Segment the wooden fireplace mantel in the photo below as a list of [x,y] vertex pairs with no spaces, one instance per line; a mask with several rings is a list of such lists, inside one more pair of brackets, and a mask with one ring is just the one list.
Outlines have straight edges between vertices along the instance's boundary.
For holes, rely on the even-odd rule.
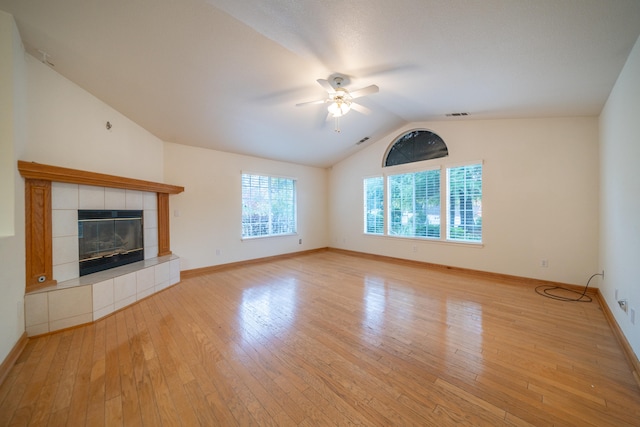
[[29,292],[47,286],[55,285],[57,281],[53,278],[52,251],[52,222],[51,199],[51,182],[60,182],[114,188],[153,192],[157,193],[158,231],[158,256],[171,255],[169,234],[169,195],[183,192],[185,187],[79,170],[24,161],[18,161],[18,170],[25,179],[26,266],[26,291]]

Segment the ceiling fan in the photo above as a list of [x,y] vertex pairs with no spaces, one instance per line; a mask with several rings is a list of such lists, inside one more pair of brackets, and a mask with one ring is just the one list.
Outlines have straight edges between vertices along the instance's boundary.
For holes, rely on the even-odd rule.
[[375,85],[371,85],[355,91],[351,92],[344,88],[345,78],[341,76],[332,77],[333,85],[327,80],[321,79],[316,80],[328,93],[328,97],[324,99],[296,104],[296,106],[301,106],[328,103],[328,113],[327,120],[332,117],[335,118],[335,132],[340,132],[339,122],[339,118],[345,115],[352,109],[365,114],[371,113],[369,109],[353,101],[354,99],[379,92],[379,87]]

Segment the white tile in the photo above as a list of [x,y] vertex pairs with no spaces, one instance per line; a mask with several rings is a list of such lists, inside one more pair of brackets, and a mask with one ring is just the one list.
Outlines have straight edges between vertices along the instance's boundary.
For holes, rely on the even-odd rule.
[[71,327],[85,324],[93,322],[93,314],[91,311],[90,313],[82,314],[62,319],[50,321],[49,326],[50,331],[54,331]]
[[117,300],[114,304],[114,311],[116,311],[128,306],[136,302],[138,296],[134,295],[118,301]]
[[78,240],[77,236],[67,236],[63,237],[53,237],[52,242],[52,247],[53,251],[52,256],[53,265],[57,265],[70,263],[74,262],[78,264],[79,256]]
[[136,288],[136,273],[134,272],[125,275],[114,278],[114,302],[116,302],[128,299],[132,297],[135,302]]
[[144,192],[143,195],[143,208],[146,210],[157,210],[157,194],[154,192]]
[[145,209],[143,214],[144,226],[145,229],[150,228],[157,228],[158,221],[157,220],[157,210],[153,210]]
[[41,292],[41,293],[25,295],[25,323],[27,327],[34,326],[39,324],[48,323],[48,298],[46,292]]
[[28,326],[26,328],[26,332],[28,337],[33,337],[39,335],[45,334],[49,332],[49,322],[41,324]]
[[52,195],[52,209],[78,209],[78,204],[79,196],[77,184],[72,184],[56,182],[52,182],[52,189],[51,187]]
[[126,190],[126,209],[131,210],[142,210],[144,206],[143,199],[143,192],[134,190]]
[[75,279],[79,277],[79,267],[77,259],[75,262],[67,263],[63,264],[53,265],[53,271],[54,279],[59,282],[63,282],[68,280]]
[[104,187],[100,187],[80,185],[79,188],[79,209],[105,209],[105,191]]
[[92,298],[91,285],[84,286],[48,292],[49,314],[49,318],[50,324],[54,321],[81,315],[89,313],[91,322],[92,310]]
[[105,188],[105,209],[113,210],[122,209],[126,209],[126,189]]
[[155,291],[154,287],[151,287],[151,288],[140,291],[137,294],[137,299],[138,301],[147,297],[155,293]]
[[170,273],[171,283],[174,284],[180,281],[180,259],[174,259],[170,261]]
[[155,258],[158,256],[158,246],[149,246],[145,245],[144,252],[144,259],[146,260],[150,259]]
[[136,272],[136,287],[137,293],[139,296],[141,292],[148,289],[153,288],[154,284],[154,268],[147,268]]
[[170,278],[170,265],[168,261],[163,263],[159,264],[154,267],[155,271],[154,274],[155,276],[154,281],[154,285],[158,286],[157,285],[164,282],[168,282]]
[[110,314],[114,312],[114,305],[112,304],[108,306],[100,309],[94,310],[93,315],[93,321],[95,321]]
[[167,280],[161,283],[157,284],[156,284],[154,288],[155,292],[159,292],[171,286],[172,284],[170,280]]
[[143,235],[144,242],[144,246],[145,248],[153,246],[158,246],[158,232],[157,228],[145,228],[144,231],[144,237]]
[[63,281],[58,281],[56,289],[63,289],[73,287],[82,286],[88,283],[81,283],[79,276],[78,278],[74,278],[69,280]]
[[110,279],[108,280],[93,284],[93,310],[101,309],[108,306],[113,306],[114,300],[114,279]]
[[78,232],[78,222],[77,209],[71,210],[54,209],[52,212],[52,237],[73,236],[77,238]]

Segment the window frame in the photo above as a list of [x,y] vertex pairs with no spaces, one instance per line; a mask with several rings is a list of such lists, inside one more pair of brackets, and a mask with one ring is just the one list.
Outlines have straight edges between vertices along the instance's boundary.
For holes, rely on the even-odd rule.
[[[246,171],[241,171],[241,178],[241,240],[248,240],[288,236],[294,236],[298,234],[298,220],[297,216],[298,210],[297,206],[298,200],[298,182],[297,178],[293,177]],[[271,196],[271,185],[273,180],[286,180],[291,182],[292,187],[290,203],[292,203],[290,215],[292,218],[292,227],[290,222],[285,223],[294,230],[281,233],[273,233],[273,218],[274,204],[277,200],[268,199],[268,221],[264,222],[256,222],[247,224],[266,224],[269,229],[269,234],[249,235],[245,235],[245,215],[246,201],[255,200],[245,198],[245,176],[264,178],[268,179],[268,185],[266,188],[267,196]],[[253,185],[251,188],[258,190],[262,187]]]
[[[397,173],[387,174],[384,180],[386,184],[387,208],[385,211],[387,215],[387,224],[386,233],[391,237],[399,237],[432,240],[439,240],[442,235],[442,231],[441,227],[442,221],[442,208],[441,204],[442,196],[442,171],[440,167],[433,167],[410,171],[404,171]],[[417,174],[423,173],[427,174],[426,178],[428,181],[428,172],[438,171],[438,189],[440,206],[439,207],[439,219],[440,223],[438,228],[438,236],[429,236],[427,227],[427,235],[423,236],[415,234],[416,228],[415,222],[412,223],[414,234],[394,234],[393,229],[394,223],[391,203],[393,203],[392,194],[393,188],[391,184],[391,177],[399,177],[412,174],[414,182],[412,198],[412,203],[415,207],[416,200],[415,191],[415,179]],[[414,209],[412,216],[417,214]]]
[[[484,196],[483,191],[486,167],[483,160],[461,162],[443,162],[436,164],[424,164],[424,162],[418,162],[385,168],[380,174],[362,177],[363,204],[363,234],[367,236],[404,239],[410,239],[436,243],[482,247],[484,243],[484,228],[482,222],[480,226],[480,240],[469,240],[450,238],[449,226],[450,222],[449,203],[449,184],[448,170],[461,167],[469,167],[479,165],[481,169],[480,213],[485,210]],[[404,174],[423,172],[436,169],[440,171],[440,237],[409,236],[390,234],[390,190],[389,177]],[[367,207],[365,189],[365,180],[379,177],[383,179],[384,234],[366,232],[366,211]]]
[[[362,188],[364,213],[363,220],[363,233],[367,235],[384,236],[386,228],[386,221],[385,209],[386,211],[385,202],[386,198],[384,196],[386,187],[385,182],[385,177],[381,175],[364,177],[362,181],[363,185],[363,190]],[[380,179],[382,182],[382,189],[381,193],[382,199],[381,207],[382,217],[382,223],[381,232],[368,232],[369,222],[369,217],[372,213],[373,208],[370,209],[368,202],[369,201],[368,194],[367,182],[373,179]]]
[[[483,244],[482,221],[482,215],[480,215],[481,222],[480,227],[480,236],[479,240],[461,238],[451,237],[452,232],[451,203],[450,190],[451,192],[450,177],[450,171],[454,169],[475,167],[479,166],[481,170],[480,193],[480,212],[482,212],[484,204],[483,199],[484,169],[484,165],[482,161],[475,162],[447,165],[445,170],[446,176],[446,198],[445,202],[446,218],[446,240],[452,242],[468,244]],[[464,210],[461,206],[459,209]],[[465,234],[467,233],[465,229]]]

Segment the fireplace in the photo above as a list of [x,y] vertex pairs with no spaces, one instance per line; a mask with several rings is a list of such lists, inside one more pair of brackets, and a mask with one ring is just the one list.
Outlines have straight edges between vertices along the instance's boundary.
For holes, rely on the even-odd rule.
[[143,210],[78,210],[79,275],[81,276],[144,260],[143,217]]

